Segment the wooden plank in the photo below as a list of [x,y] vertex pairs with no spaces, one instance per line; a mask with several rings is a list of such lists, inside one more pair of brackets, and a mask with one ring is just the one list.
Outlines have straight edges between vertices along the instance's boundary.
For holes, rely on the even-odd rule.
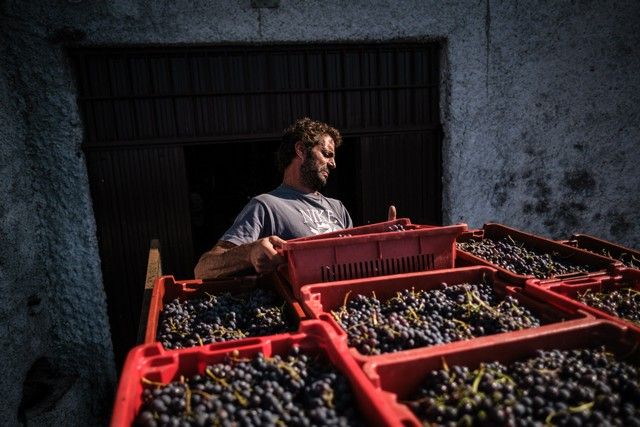
[[143,296],[137,339],[137,343],[140,344],[144,342],[151,299],[151,297],[156,279],[162,276],[162,267],[160,251],[160,242],[157,238],[150,241],[150,247],[148,259],[146,277]]

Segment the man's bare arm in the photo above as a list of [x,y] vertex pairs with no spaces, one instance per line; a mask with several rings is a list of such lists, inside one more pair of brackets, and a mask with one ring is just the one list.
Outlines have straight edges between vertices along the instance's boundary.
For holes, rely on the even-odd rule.
[[220,241],[209,251],[202,255],[194,270],[194,274],[196,278],[214,278],[225,277],[237,272],[253,267],[258,273],[272,271],[276,266],[284,261],[281,255],[277,252],[276,248],[280,247],[286,242],[275,235],[247,244],[238,246],[226,241]]

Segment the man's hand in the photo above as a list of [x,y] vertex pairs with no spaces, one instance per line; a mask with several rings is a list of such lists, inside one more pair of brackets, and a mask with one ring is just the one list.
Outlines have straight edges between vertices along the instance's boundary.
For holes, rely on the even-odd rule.
[[396,209],[394,205],[390,205],[388,211],[388,221],[392,221],[396,219]]
[[277,249],[282,247],[285,241],[277,236],[270,236],[251,243],[245,244],[238,246],[232,243],[224,241],[220,241],[209,251],[203,254],[197,264],[194,270],[194,276],[197,278],[214,278],[225,277],[252,267],[259,273],[268,272],[273,270],[280,264],[284,262],[283,256],[278,253]]
[[258,241],[251,243],[251,247],[249,255],[251,264],[258,273],[268,272],[272,271],[280,264],[284,262],[284,258],[280,255],[276,249],[282,247],[285,242],[284,240],[276,236],[270,236],[270,237],[259,239]]

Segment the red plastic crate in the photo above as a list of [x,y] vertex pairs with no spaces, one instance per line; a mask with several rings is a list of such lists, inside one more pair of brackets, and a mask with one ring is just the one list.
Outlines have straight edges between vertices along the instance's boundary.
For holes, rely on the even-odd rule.
[[177,379],[203,373],[207,365],[224,361],[225,357],[233,351],[238,351],[241,358],[253,357],[261,351],[267,358],[277,354],[286,355],[293,346],[298,346],[305,353],[323,358],[331,364],[348,379],[366,425],[379,426],[405,426],[402,414],[397,414],[388,406],[387,402],[366,378],[353,359],[349,358],[345,348],[335,343],[335,333],[326,325],[321,322],[310,320],[302,323],[298,333],[277,335],[211,344],[201,347],[195,347],[171,351],[164,350],[159,343],[140,345],[130,351],[124,364],[115,400],[111,423],[111,427],[131,426],[142,404],[143,378],[165,384]]
[[496,361],[507,363],[535,356],[536,350],[591,348],[604,345],[613,353],[637,362],[640,350],[640,333],[608,321],[586,319],[582,321],[556,325],[556,328],[537,331],[532,329],[518,335],[494,336],[487,340],[471,340],[466,347],[451,347],[443,346],[429,351],[415,352],[395,355],[370,361],[363,366],[363,370],[376,387],[380,387],[386,397],[398,413],[403,413],[412,420],[404,426],[423,426],[409,408],[401,402],[411,397],[422,383],[429,372],[443,368],[443,360],[449,366],[460,365],[475,369],[482,363]]
[[[333,232],[331,236],[323,235],[290,240],[283,247],[288,263],[288,280],[291,284],[295,296],[299,297],[299,288],[305,284],[316,283],[437,269],[452,268],[455,262],[455,238],[467,229],[466,224],[439,227],[410,224],[407,219],[402,219]],[[389,225],[404,223],[405,231],[386,232]],[[336,237],[337,233],[350,234],[350,237]]]
[[548,303],[566,310],[587,312],[597,317],[620,323],[630,328],[636,329],[640,334],[640,325],[623,319],[599,309],[590,306],[581,302],[576,299],[577,295],[588,290],[592,290],[606,293],[613,290],[622,283],[630,284],[632,289],[640,291],[640,270],[630,269],[623,269],[620,274],[613,276],[605,275],[547,283],[542,284],[537,280],[529,280],[525,285],[528,291],[535,295],[542,300],[547,301]]
[[[500,224],[489,223],[484,225],[482,229],[460,234],[456,242],[464,242],[472,240],[481,240],[485,237],[496,240],[510,236],[516,241],[524,243],[529,248],[546,253],[556,254],[578,264],[589,264],[593,269],[588,272],[551,276],[541,281],[575,277],[587,277],[591,275],[598,274],[622,267],[621,263],[606,257],[584,250]],[[534,276],[517,274],[505,269],[469,252],[457,248],[456,262],[458,266],[481,265],[489,266],[497,269],[500,276],[515,284],[522,285],[529,279],[534,279]]]
[[[557,308],[535,299],[525,290],[509,286],[499,280],[496,276],[496,270],[488,267],[468,267],[463,268],[388,276],[310,285],[303,286],[301,290],[301,303],[303,308],[311,317],[320,319],[332,325],[347,343],[347,334],[334,318],[330,311],[339,309],[344,303],[346,298],[350,298],[360,294],[370,296],[374,293],[379,300],[383,301],[393,297],[396,293],[405,289],[427,290],[439,288],[443,282],[452,285],[470,282],[479,283],[484,279],[492,283],[495,291],[500,295],[510,295],[517,299],[522,305],[530,309],[539,316],[544,325],[533,329],[543,331],[550,328],[555,328],[555,322],[582,320],[590,315],[574,310],[566,310]],[[420,351],[421,348],[404,350],[399,352],[379,355],[364,355],[354,348],[350,348],[351,354],[361,364],[367,361],[400,353]],[[468,340],[435,345],[432,347],[467,345]],[[522,331],[513,331],[497,335],[517,334]],[[484,336],[471,339],[471,341],[484,339],[491,336]]]
[[173,276],[162,276],[156,280],[152,293],[150,304],[144,343],[151,343],[156,342],[159,317],[165,305],[177,298],[186,299],[186,300],[201,297],[206,293],[213,294],[227,293],[237,294],[251,291],[259,287],[271,288],[285,300],[288,317],[296,325],[307,318],[299,303],[294,299],[288,286],[283,283],[282,279],[273,274],[265,276],[248,276],[226,279],[216,279],[176,281]]
[[597,254],[611,258],[622,263],[628,268],[632,268],[620,258],[624,257],[632,257],[635,259],[634,264],[640,267],[640,251],[622,246],[618,244],[584,234],[575,234],[565,243],[571,246],[577,247]]
[[418,225],[412,224],[409,218],[399,218],[399,219],[388,221],[364,225],[336,231],[298,238],[289,240],[289,242],[296,242],[320,240],[330,238],[354,236],[376,233],[382,233],[391,231],[391,227],[401,227],[407,230],[411,230],[437,227],[430,225]]

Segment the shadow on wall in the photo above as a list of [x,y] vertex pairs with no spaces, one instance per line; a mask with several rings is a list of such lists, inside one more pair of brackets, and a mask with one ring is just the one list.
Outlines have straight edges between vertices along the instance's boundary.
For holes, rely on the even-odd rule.
[[40,357],[33,363],[28,372],[23,387],[22,399],[18,409],[18,419],[22,426],[28,425],[28,421],[37,416],[53,410],[59,402],[77,381],[78,375],[70,375],[57,368],[47,357]]

